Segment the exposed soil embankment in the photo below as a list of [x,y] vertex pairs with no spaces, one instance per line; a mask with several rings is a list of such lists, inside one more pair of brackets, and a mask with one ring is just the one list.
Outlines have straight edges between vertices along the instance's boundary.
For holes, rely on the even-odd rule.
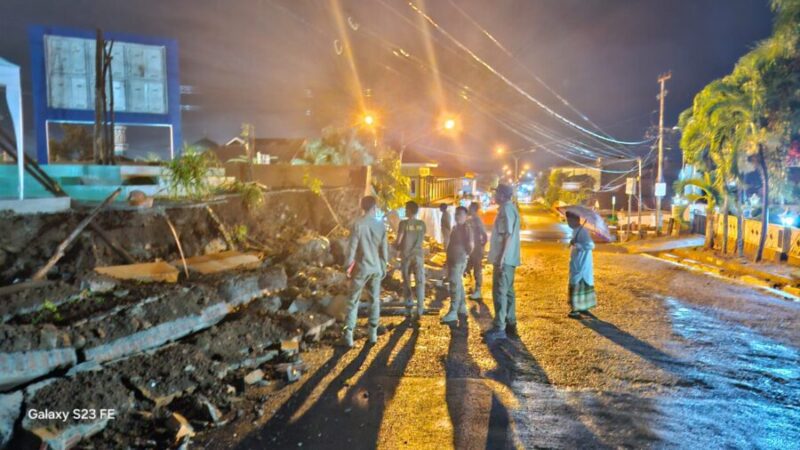
[[[177,246],[164,217],[168,217],[175,226],[186,256],[202,255],[213,241],[224,238],[205,206],[210,206],[229,229],[246,235],[250,243],[256,243],[278,254],[287,252],[287,243],[294,242],[303,232],[312,231],[327,234],[336,226],[336,221],[322,199],[310,191],[297,190],[282,192],[268,192],[264,194],[264,204],[249,212],[236,195],[198,204],[179,204],[157,201],[155,207],[148,209],[112,209],[101,212],[93,222],[138,262],[149,262],[159,259],[170,261],[180,258]],[[50,214],[18,215],[0,212],[0,284],[4,285],[28,278],[50,258],[57,247],[86,215],[90,209],[79,207],[70,211]],[[97,266],[123,264],[124,260],[92,230],[88,228],[82,232],[50,274],[49,278],[72,282]],[[358,213],[358,201],[362,192],[358,189],[337,189],[323,192],[342,224],[346,227]]]

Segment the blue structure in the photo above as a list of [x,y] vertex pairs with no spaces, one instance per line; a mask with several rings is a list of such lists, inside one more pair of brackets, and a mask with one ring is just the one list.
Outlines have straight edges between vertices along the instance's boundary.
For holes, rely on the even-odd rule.
[[[40,164],[49,163],[47,126],[48,122],[94,124],[95,116],[93,105],[88,109],[72,109],[54,108],[48,105],[47,71],[45,57],[45,36],[62,36],[95,40],[96,34],[95,30],[80,30],[57,27],[33,26],[29,28],[33,100],[34,123],[37,141],[37,157]],[[171,131],[171,157],[177,156],[182,146],[178,46],[175,40],[108,32],[104,32],[104,38],[109,41],[158,46],[165,48],[166,68],[166,114],[159,114],[115,111],[115,123],[121,125],[136,125],[169,127]]]

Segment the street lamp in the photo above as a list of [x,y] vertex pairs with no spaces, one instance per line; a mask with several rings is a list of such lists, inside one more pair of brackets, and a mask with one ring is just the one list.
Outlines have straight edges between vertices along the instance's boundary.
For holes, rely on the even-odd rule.
[[370,127],[372,127],[375,123],[375,118],[373,115],[369,114],[368,114],[364,116],[363,119],[364,124]]
[[[514,161],[514,173],[516,178],[515,182],[518,183],[520,175],[519,164],[519,160],[522,154],[531,153],[536,152],[536,148],[532,148],[520,149],[509,152],[508,153],[503,145],[497,145],[495,148],[495,152],[499,155],[503,155],[507,153]],[[525,170],[529,170],[531,164],[526,164],[524,168]]]
[[427,137],[436,131],[448,133],[454,133],[458,131],[457,129],[459,124],[455,117],[451,116],[445,116],[442,120],[440,126],[436,127],[432,130],[428,130],[416,136],[409,140],[406,140],[405,133],[401,133],[401,146],[399,158],[402,164],[403,155],[408,145]]

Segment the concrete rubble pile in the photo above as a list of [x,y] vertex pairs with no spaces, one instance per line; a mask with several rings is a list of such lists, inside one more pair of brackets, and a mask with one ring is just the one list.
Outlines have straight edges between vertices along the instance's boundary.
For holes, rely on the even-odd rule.
[[[263,391],[265,396],[301,378],[305,368],[301,353],[319,344],[330,345],[340,336],[336,322],[344,316],[349,286],[343,268],[347,241],[307,233],[279,252],[282,256],[254,264],[250,257],[246,265],[217,273],[193,270],[187,280],[182,271],[177,283],[122,280],[97,273],[84,274],[77,283],[56,282],[2,296],[0,308],[0,448],[40,448],[66,449],[85,442],[97,448],[186,446],[199,431],[244,419],[248,414],[243,399],[246,393]],[[402,313],[404,305],[398,259],[394,258],[383,285],[384,314]],[[443,256],[437,243],[426,242],[428,291],[432,295],[444,277]],[[212,255],[193,260],[203,264],[217,260]],[[46,412],[64,412],[66,417],[49,417]],[[221,255],[226,249],[218,244],[212,247]]]
[[[243,415],[239,407],[244,392],[254,389],[274,390],[299,379],[306,370],[300,354],[322,340],[333,342],[338,336],[332,327],[345,298],[347,282],[340,267],[332,264],[343,255],[340,245],[336,254],[327,238],[308,234],[297,240],[278,263],[269,257],[255,267],[249,259],[247,267],[210,274],[193,271],[187,280],[183,275],[177,283],[121,280],[91,272],[75,283],[56,282],[2,296],[0,314],[0,448],[69,448],[86,441],[96,448],[143,447],[158,448],[186,445],[197,432],[237,420]],[[46,413],[63,412],[67,417],[50,417]]]

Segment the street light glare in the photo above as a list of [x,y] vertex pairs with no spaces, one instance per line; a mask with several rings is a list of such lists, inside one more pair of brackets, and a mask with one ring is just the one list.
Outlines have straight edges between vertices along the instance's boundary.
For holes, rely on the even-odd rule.
[[505,153],[505,149],[502,145],[498,145],[497,147],[496,145],[495,152],[499,155]]
[[455,128],[456,124],[456,123],[455,119],[451,118],[449,118],[444,121],[444,128],[447,130],[451,130]]
[[370,126],[374,125],[375,121],[374,115],[368,114],[364,116],[363,121],[366,125]]

